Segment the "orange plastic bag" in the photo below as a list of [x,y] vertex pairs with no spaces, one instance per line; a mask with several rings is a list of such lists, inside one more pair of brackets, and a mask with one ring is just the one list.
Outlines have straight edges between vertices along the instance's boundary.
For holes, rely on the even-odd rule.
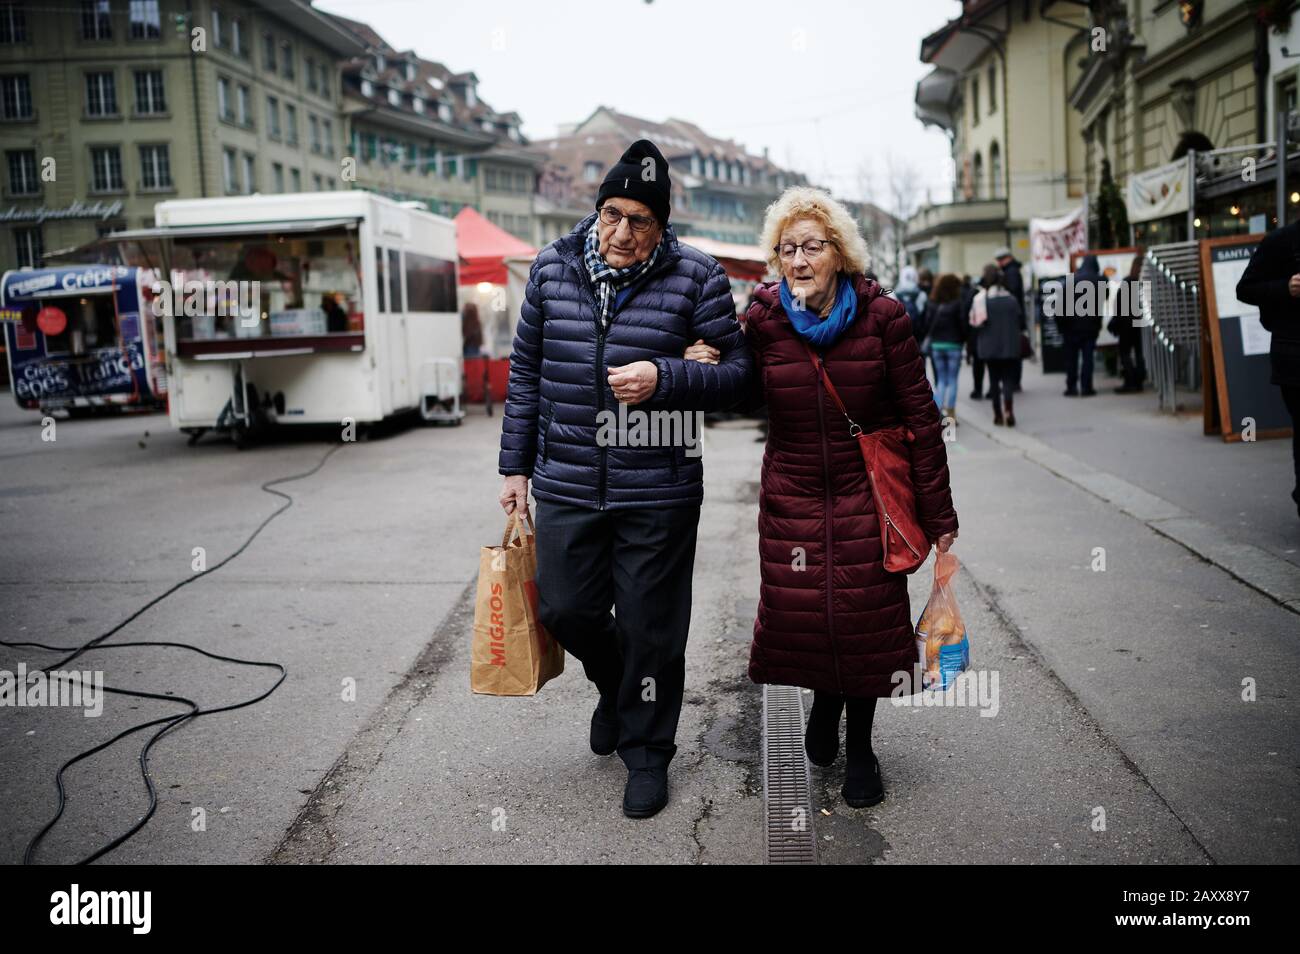
[[930,597],[915,628],[922,689],[946,690],[953,685],[958,675],[970,667],[969,639],[951,585],[951,579],[960,567],[959,560],[949,552],[935,554],[934,581]]

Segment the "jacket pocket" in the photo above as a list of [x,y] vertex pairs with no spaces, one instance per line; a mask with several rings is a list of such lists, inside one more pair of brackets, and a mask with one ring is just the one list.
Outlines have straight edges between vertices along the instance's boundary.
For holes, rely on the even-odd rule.
[[541,429],[542,461],[543,465],[548,460],[550,445],[549,432],[555,411],[554,405],[551,405],[550,409],[543,420]]

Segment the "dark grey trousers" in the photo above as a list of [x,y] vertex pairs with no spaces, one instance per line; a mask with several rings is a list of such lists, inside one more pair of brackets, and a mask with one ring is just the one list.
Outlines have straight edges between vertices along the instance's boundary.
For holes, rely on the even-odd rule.
[[557,641],[583,664],[586,675],[608,699],[616,698],[620,725],[618,752],[627,768],[666,767],[677,750],[674,740],[682,704],[699,506],[597,510],[537,500],[535,518],[540,620]]

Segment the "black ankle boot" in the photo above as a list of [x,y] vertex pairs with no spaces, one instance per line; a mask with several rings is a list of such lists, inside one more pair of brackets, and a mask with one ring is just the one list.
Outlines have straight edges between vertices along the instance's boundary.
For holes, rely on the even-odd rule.
[[620,724],[617,711],[617,691],[612,688],[601,693],[591,719],[589,744],[593,753],[603,756],[610,755],[616,750],[620,732]]
[[829,692],[814,692],[814,700],[807,722],[805,737],[805,749],[810,762],[821,767],[829,766],[834,763],[839,751],[839,723],[844,704],[843,697]]
[[857,699],[849,698],[847,702],[846,735],[846,778],[840,793],[848,805],[855,808],[867,807],[882,801],[884,794],[878,760],[871,748],[870,735],[874,717],[875,699]]

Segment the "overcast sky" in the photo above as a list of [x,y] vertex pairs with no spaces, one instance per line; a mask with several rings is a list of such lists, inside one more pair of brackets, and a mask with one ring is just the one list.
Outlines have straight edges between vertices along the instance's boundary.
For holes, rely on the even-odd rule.
[[370,23],[395,49],[411,49],[456,71],[472,69],[480,79],[479,93],[495,110],[519,112],[528,138],[553,137],[559,123],[577,123],[602,104],[652,120],[688,118],[710,134],[739,141],[758,154],[766,145],[774,162],[794,168],[847,197],[862,197],[860,168],[868,166],[877,203],[887,206],[886,157],[915,176],[918,200],[928,187],[936,201],[948,199],[952,172],[946,135],[914,119],[914,83],[929,70],[918,58],[921,38],[961,12],[959,0],[633,0],[463,0],[453,3],[424,0],[317,0],[316,7]]

